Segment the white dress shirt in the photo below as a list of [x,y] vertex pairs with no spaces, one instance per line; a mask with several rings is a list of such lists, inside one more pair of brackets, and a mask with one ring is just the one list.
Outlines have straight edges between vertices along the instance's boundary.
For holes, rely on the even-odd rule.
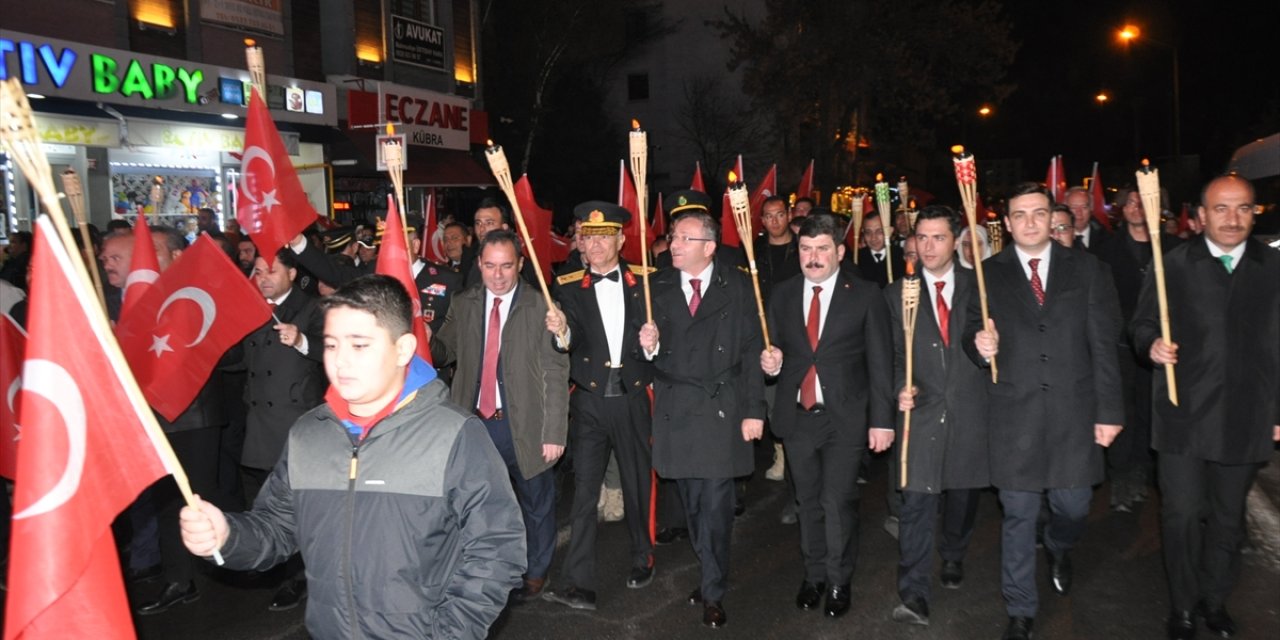
[[1230,255],[1232,259],[1231,267],[1232,271],[1238,268],[1243,257],[1246,243],[1242,242],[1235,247],[1230,252],[1225,252],[1206,236],[1205,241],[1210,253],[1215,259],[1219,259],[1224,255]]
[[1052,245],[1048,244],[1039,256],[1035,256],[1025,253],[1021,248],[1015,245],[1016,254],[1023,268],[1025,275],[1029,283],[1032,273],[1028,260],[1039,258],[1040,262],[1037,267],[1037,271],[1043,285],[1047,286],[1050,262],[1050,258],[1052,251]]
[[[924,269],[924,279],[927,290],[928,297],[932,305],[930,309],[934,310],[935,321],[940,322],[940,318],[937,318],[937,300],[940,295],[949,311],[953,308],[952,301],[955,288],[955,275],[954,262],[951,267],[942,277],[936,277],[928,270]],[[940,294],[935,283],[943,282],[944,286]],[[941,331],[941,325],[938,330]]]
[[[304,356],[309,354],[309,343],[306,334],[302,332],[302,328],[297,326],[298,336],[298,343],[293,347]],[[292,287],[275,300],[267,299],[268,303],[276,305],[278,307],[282,305],[292,292]],[[272,316],[273,325],[283,323],[273,311]]]
[[[802,293],[802,305],[801,310],[802,326],[807,327],[809,310],[813,299],[815,286],[821,287],[821,291],[818,295],[819,301],[819,341],[824,330],[833,295],[836,280],[839,274],[839,270],[835,270],[824,282],[812,282],[806,278],[804,282],[804,289]],[[815,396],[817,404],[824,404],[824,399],[820,377],[815,373]],[[799,391],[795,400],[800,401]]]

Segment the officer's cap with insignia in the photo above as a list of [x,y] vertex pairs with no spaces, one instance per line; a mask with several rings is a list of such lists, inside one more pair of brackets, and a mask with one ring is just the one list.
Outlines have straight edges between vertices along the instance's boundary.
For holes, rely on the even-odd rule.
[[673,220],[681,215],[692,212],[708,213],[711,205],[711,200],[704,192],[689,189],[678,191],[667,196],[664,201],[664,208],[668,216]]
[[354,228],[350,226],[345,226],[324,231],[321,235],[326,250],[330,252],[336,252],[340,251],[353,241],[353,236]]
[[621,206],[605,201],[589,201],[580,204],[574,208],[575,219],[581,223],[578,233],[585,235],[614,235],[632,218],[630,212]]

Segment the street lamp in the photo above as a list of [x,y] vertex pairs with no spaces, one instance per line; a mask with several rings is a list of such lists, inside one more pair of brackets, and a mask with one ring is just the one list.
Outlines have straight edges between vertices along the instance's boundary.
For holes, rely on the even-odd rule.
[[982,105],[978,110],[978,115],[985,117],[992,115],[993,109],[988,105]]
[[1096,102],[1101,105],[1106,103],[1110,99],[1108,94],[1105,92],[1099,92],[1095,97]]
[[1118,31],[1118,37],[1126,46],[1141,37],[1146,41],[1169,49],[1172,54],[1173,106],[1174,156],[1180,156],[1181,137],[1180,132],[1180,91],[1178,50],[1176,46],[1145,36],[1141,36],[1141,31],[1136,25],[1127,24]]

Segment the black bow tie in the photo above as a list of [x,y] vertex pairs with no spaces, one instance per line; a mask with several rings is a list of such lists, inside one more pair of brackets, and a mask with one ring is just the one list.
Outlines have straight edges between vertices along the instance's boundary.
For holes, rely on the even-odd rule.
[[604,279],[610,280],[615,282],[619,282],[619,275],[617,270],[613,270],[607,274],[600,274],[593,272],[590,273],[591,282],[598,282]]

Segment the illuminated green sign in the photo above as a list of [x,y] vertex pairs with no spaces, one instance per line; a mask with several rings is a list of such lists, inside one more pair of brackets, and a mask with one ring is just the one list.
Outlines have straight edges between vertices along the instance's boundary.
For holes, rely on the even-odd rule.
[[203,71],[198,69],[190,70],[157,62],[145,65],[133,59],[123,68],[113,57],[95,53],[90,55],[94,92],[101,94],[119,94],[125,97],[137,96],[143,99],[167,99],[177,95],[188,104],[199,104],[199,89],[204,77]]

